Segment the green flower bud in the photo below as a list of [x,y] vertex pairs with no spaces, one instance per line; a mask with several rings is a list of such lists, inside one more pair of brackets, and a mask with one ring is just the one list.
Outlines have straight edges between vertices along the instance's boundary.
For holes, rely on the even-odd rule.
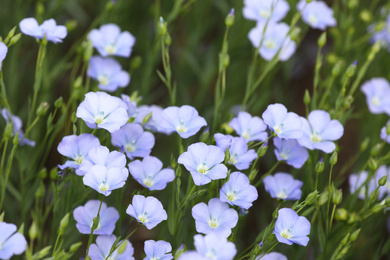
[[8,139],[12,136],[13,130],[13,126],[11,122],[9,122],[8,124],[7,122],[5,129],[4,128],[3,138],[7,140]]
[[336,152],[334,152],[329,160],[329,161],[331,165],[335,165],[337,162],[338,157],[338,153]]
[[210,130],[208,126],[203,132],[199,138],[200,142],[202,142],[206,143],[210,135]]
[[9,47],[17,43],[21,37],[21,33],[19,33],[17,34],[11,38],[9,43],[8,46]]
[[29,236],[31,240],[35,240],[36,236],[37,238],[38,228],[35,221],[33,221],[32,225],[30,227],[29,232]]
[[333,77],[337,77],[340,73],[342,69],[343,65],[344,64],[340,61],[338,62],[334,65],[334,66],[332,70],[332,75]]
[[386,207],[390,207],[390,197],[389,197],[385,199],[385,203]]
[[254,250],[254,253],[256,256],[260,254],[262,250],[261,246],[259,244],[257,245],[256,246]]
[[77,119],[76,112],[73,112],[70,119],[71,119],[71,121],[73,124],[76,123]]
[[63,102],[63,98],[61,97],[60,97],[55,101],[54,106],[55,104],[55,108],[59,108],[62,106]]
[[181,177],[181,167],[178,167],[176,170],[176,177]]
[[343,208],[340,208],[336,210],[335,215],[335,219],[339,221],[345,221],[348,217],[348,212],[347,210]]
[[38,258],[36,259],[41,259],[47,255],[50,251],[51,250],[51,246],[48,246],[40,250],[37,254]]
[[322,158],[316,165],[315,168],[316,173],[319,174],[323,172],[325,166]]
[[329,193],[330,192],[326,191],[324,192],[319,195],[318,204],[320,206],[325,205],[323,204],[327,203],[328,199],[328,195]]
[[227,163],[230,159],[230,152],[228,147],[225,152],[225,158],[224,162]]
[[353,9],[358,6],[358,0],[349,0],[348,5],[349,8],[352,9]]
[[375,31],[378,31],[376,32],[383,30],[386,26],[386,22],[382,21],[379,22],[375,24]]
[[385,210],[386,209],[386,205],[378,203],[379,204],[374,205],[371,210],[373,213],[379,213]]
[[350,107],[352,104],[354,100],[354,98],[350,95],[348,95],[345,99],[344,104],[344,108],[350,108]]
[[16,133],[13,139],[13,145],[15,146],[19,144],[19,140],[18,135],[19,137],[19,132],[16,132]]
[[249,177],[250,182],[252,182],[256,177],[258,173],[258,169],[254,169],[250,172]]
[[175,253],[174,258],[174,259],[178,259],[182,253],[183,253],[187,250],[185,245],[183,243],[177,250]]
[[100,220],[100,215],[98,215],[98,216],[93,218],[93,222],[92,229],[95,230],[96,230],[97,226],[98,227]]
[[122,244],[119,246],[118,251],[118,255],[123,254],[121,253],[125,252],[127,245],[128,242],[126,241],[128,240],[124,240]]
[[131,60],[130,65],[131,70],[135,70],[139,68],[141,66],[142,62],[142,57],[140,56],[136,56]]
[[369,137],[366,137],[363,141],[360,146],[360,151],[362,152],[366,150],[368,146],[370,139]]
[[[171,168],[174,169],[175,169],[177,165],[177,161],[175,157],[172,155],[171,156]],[[178,168],[180,168],[179,166]]]
[[0,215],[0,222],[3,222],[5,214],[4,210]]
[[63,230],[66,230],[64,229],[68,226],[69,220],[69,213],[67,213],[62,219],[60,222],[60,224],[59,228]]
[[321,49],[324,45],[325,46],[327,40],[327,36],[326,31],[322,33],[318,40],[318,45]]
[[43,168],[39,171],[38,176],[40,179],[45,179],[47,176],[47,169],[45,168]]
[[316,200],[318,196],[319,192],[316,190],[308,194],[307,198],[306,196],[305,204],[309,205],[315,203]]
[[[80,51],[81,51],[83,55],[83,59],[85,63],[88,63],[93,54],[94,49],[91,40],[88,40],[84,42],[82,47]],[[82,82],[82,79],[80,75],[76,80],[76,81],[80,78],[81,81],[76,83],[79,84],[77,87],[81,86]]]
[[376,156],[380,154],[383,148],[383,144],[381,143],[379,143],[375,145],[371,150],[371,156]]
[[341,241],[340,243],[342,246],[347,244],[349,240],[350,234],[351,233],[347,233],[346,237],[345,235],[344,237]]
[[356,230],[351,234],[350,238],[350,242],[354,242],[358,237],[361,230],[360,228]]
[[275,241],[276,239],[276,237],[274,233],[270,233],[272,234],[268,235],[267,240],[271,242]]
[[390,124],[387,124],[386,127],[386,134],[389,135],[390,135]]
[[299,36],[301,32],[301,29],[298,27],[294,27],[291,32],[290,35],[290,39],[293,41],[297,41],[299,40]]
[[234,129],[231,127],[230,127],[228,123],[223,123],[221,127],[223,131],[224,130],[227,134],[231,134],[234,133]]
[[381,186],[385,186],[387,182],[387,175],[386,175],[382,177],[381,177],[378,182],[378,185]]
[[372,15],[370,11],[366,9],[365,9],[361,11],[359,16],[361,20],[367,23],[370,23],[372,20]]
[[228,67],[230,62],[230,58],[228,54],[227,53],[223,55],[223,67],[226,68]]
[[22,223],[18,230],[18,233],[24,234],[24,223]]
[[228,27],[232,27],[230,26],[234,25],[235,20],[234,9],[233,7],[227,16],[225,20],[225,25]]
[[377,41],[373,46],[372,49],[372,53],[376,54],[377,53],[380,51],[382,44],[381,46],[381,41]]
[[65,25],[67,29],[68,33],[72,31],[76,28],[78,24],[77,20],[68,20],[65,24]]
[[38,108],[36,113],[37,113],[38,116],[41,117],[45,116],[49,108],[49,104],[46,102],[42,102]]
[[57,168],[53,167],[55,168],[53,168],[50,170],[50,174],[48,175],[50,175],[50,179],[53,180],[57,180],[58,178],[58,172]]
[[9,40],[14,36],[16,28],[16,26],[14,26],[9,32],[6,38],[5,38],[4,42],[7,46]]
[[356,68],[356,64],[355,63],[351,64],[347,69],[346,74],[347,77],[351,77],[355,74]]
[[45,186],[42,181],[41,181],[39,186],[35,193],[35,197],[38,198],[42,198],[44,196],[46,191]]
[[306,88],[304,96],[303,101],[305,105],[309,105],[311,100],[310,95],[308,90]]
[[360,218],[358,214],[354,213],[350,213],[348,217],[348,219],[347,223],[350,224],[354,223],[360,220]]
[[266,142],[258,149],[257,153],[258,157],[263,157],[265,154],[268,148],[268,142]]
[[[326,55],[326,59],[329,64],[336,64],[336,62],[342,64],[342,62],[341,62],[339,57],[335,53],[331,52]],[[341,72],[339,70],[337,75]],[[341,70],[341,68],[337,68],[340,70]]]
[[343,195],[342,192],[342,190],[340,189],[336,190],[335,189],[333,193],[332,200],[333,204],[338,205],[341,203]]
[[376,171],[378,167],[378,165],[377,161],[373,158],[371,157],[368,162],[368,165],[371,170]]
[[160,36],[164,36],[167,32],[167,24],[161,16],[159,19],[159,21],[157,25],[157,29]]
[[72,244],[69,249],[69,252],[72,253],[76,252],[81,246],[82,244],[82,242],[78,242],[73,244]]
[[145,124],[149,122],[152,116],[152,112],[148,113],[143,119],[142,125],[143,124]]
[[170,36],[168,32],[165,36],[165,42],[166,46],[170,46],[172,42],[171,36]]

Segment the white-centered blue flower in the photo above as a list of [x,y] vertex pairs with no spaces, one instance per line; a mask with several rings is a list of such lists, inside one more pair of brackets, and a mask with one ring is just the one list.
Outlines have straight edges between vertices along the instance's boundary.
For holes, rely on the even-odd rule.
[[249,20],[253,20],[259,22],[265,22],[269,19],[270,21],[277,22],[283,19],[286,15],[290,9],[288,2],[284,0],[244,0],[243,17]]
[[[110,254],[111,248],[116,240],[117,239],[115,235],[101,235],[96,238],[96,244],[94,243],[90,245],[88,256],[93,260],[134,260],[133,253],[134,255],[134,249],[131,243],[127,240],[123,242],[123,240],[119,241],[118,244],[122,243],[126,243],[124,248],[124,244],[121,244],[119,248],[115,250]],[[118,252],[120,248],[124,251]]]
[[17,229],[16,225],[10,223],[0,222],[0,259],[9,259],[14,255],[19,255],[23,253],[26,249],[27,245],[27,241],[23,235],[17,232],[16,233]]
[[162,240],[157,241],[151,240],[147,240],[144,244],[144,249],[146,256],[143,260],[169,260],[173,259],[172,252],[171,254],[172,248],[172,247],[170,243]]
[[242,137],[244,137],[247,142],[254,141],[263,141],[267,139],[268,135],[266,131],[267,127],[264,123],[262,119],[256,116],[252,117],[249,113],[243,111],[238,113],[238,117],[234,118],[229,122],[229,126],[233,128],[236,132],[236,133]]
[[272,198],[283,200],[300,200],[302,192],[300,188],[301,188],[304,182],[294,179],[293,176],[287,173],[279,172],[274,175],[270,175],[264,178],[263,183],[266,191],[270,194]]
[[233,260],[237,252],[236,247],[233,243],[228,241],[226,237],[220,236],[215,233],[211,233],[204,236],[198,234],[194,236],[194,243],[196,250],[199,254],[203,256],[207,259],[218,260]]
[[286,163],[298,169],[302,167],[308,159],[309,155],[308,151],[306,149],[299,145],[298,141],[294,139],[288,140],[275,137],[273,140],[275,147],[274,153],[278,161],[286,161]]
[[215,133],[214,136],[216,143],[217,147],[221,148],[224,152],[230,147],[233,137],[234,136],[221,134],[219,133]]
[[233,165],[239,170],[243,170],[248,169],[252,161],[256,159],[257,158],[257,154],[254,149],[252,149],[248,150],[248,146],[245,140],[245,138],[241,137],[233,137],[231,143],[230,148],[229,146],[230,157],[227,163]]
[[2,63],[6,56],[8,49],[6,45],[2,42],[0,42],[0,72],[1,70]]
[[89,61],[90,66],[87,73],[89,77],[98,81],[98,89],[106,91],[113,92],[121,88],[128,86],[130,79],[129,73],[123,70],[121,66],[115,59],[111,58],[102,58],[98,56],[93,56]]
[[35,18],[24,18],[19,24],[20,29],[22,33],[33,37],[37,39],[42,39],[46,36],[47,40],[56,43],[61,42],[66,37],[67,33],[67,28],[62,25],[57,25],[54,19],[45,20],[40,26]]
[[386,113],[390,116],[390,85],[388,81],[384,78],[374,78],[365,82],[361,87],[361,91],[365,94],[368,108],[371,113],[375,114]]
[[94,29],[89,33],[88,37],[91,41],[93,45],[97,50],[103,57],[110,56],[114,56],[129,57],[132,51],[132,49],[135,43],[135,39],[133,35],[127,31],[121,32],[121,29],[115,24],[105,24],[100,27],[100,29]]
[[332,9],[326,5],[326,3],[322,1],[318,1],[314,0],[309,3],[306,2],[306,0],[302,0],[297,4],[297,8],[302,14],[302,20],[311,27],[315,29],[326,30],[327,27],[333,27],[337,25],[336,19],[334,17],[334,13]]

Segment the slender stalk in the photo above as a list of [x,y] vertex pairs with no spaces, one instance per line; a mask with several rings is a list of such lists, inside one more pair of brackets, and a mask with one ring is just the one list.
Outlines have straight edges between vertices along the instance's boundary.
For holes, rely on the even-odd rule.
[[138,226],[123,240],[118,244],[112,247],[109,254],[105,259],[106,260],[110,259],[110,257],[114,251],[118,248],[132,235],[142,226],[142,224],[138,224]]
[[276,168],[280,163],[282,161],[277,161],[271,169],[265,174],[261,177],[261,179],[253,186],[257,187],[263,182],[264,178],[271,174]]
[[97,215],[93,220],[93,224],[91,230],[91,234],[90,232],[87,248],[86,255],[86,259],[90,259],[89,255],[89,249],[93,239],[93,232],[96,230],[97,226],[95,222],[99,217],[100,212],[104,197],[101,194],[101,199],[99,207],[97,214]]

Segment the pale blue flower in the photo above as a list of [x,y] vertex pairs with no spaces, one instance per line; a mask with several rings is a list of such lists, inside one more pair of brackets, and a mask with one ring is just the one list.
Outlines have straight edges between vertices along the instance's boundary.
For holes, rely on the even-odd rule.
[[107,169],[112,168],[118,168],[122,170],[123,174],[126,174],[127,171],[126,166],[126,156],[118,151],[114,151],[110,152],[108,148],[104,146],[98,145],[89,150],[87,157],[81,164],[76,174],[81,175],[81,176],[85,175],[93,165],[101,165],[106,167]]
[[220,148],[225,152],[230,146],[233,138],[233,136],[229,135],[224,135],[219,133],[215,133],[217,134],[214,134],[215,142],[216,140],[216,145]]
[[187,138],[196,134],[200,129],[202,127],[207,125],[207,123],[203,117],[199,116],[197,110],[193,107],[186,105],[180,107],[171,106],[164,109],[160,123],[160,127],[164,130],[168,132],[176,132],[183,138]]
[[66,161],[64,165],[57,166],[62,170],[69,167],[76,169],[76,174],[81,175],[85,174],[78,171],[81,164],[84,160],[88,158],[88,154],[91,149],[101,144],[98,138],[91,134],[82,134],[79,136],[75,135],[65,136],[59,144],[57,148],[58,152],[64,156],[73,159],[73,160]]
[[[370,177],[367,171],[363,171],[358,174],[354,173],[349,175],[349,183],[351,195],[358,191],[357,197],[360,199],[364,200],[370,196],[375,190],[378,186],[378,181],[379,179],[387,174],[387,171],[386,166],[383,166],[379,168],[374,176]],[[386,191],[386,186],[384,186],[379,188],[378,200],[382,198]]]
[[309,155],[308,151],[306,149],[299,145],[298,141],[294,139],[288,140],[275,137],[273,140],[274,144],[276,148],[274,152],[278,161],[286,161],[287,164],[292,166],[298,169],[302,167],[308,159]]
[[385,126],[381,128],[380,137],[381,139],[387,141],[385,142],[390,143],[390,136],[387,132],[387,127],[389,127],[390,122],[389,120]]
[[[275,23],[271,22],[267,24],[264,23],[259,23],[249,32],[248,37],[252,43],[255,48],[259,47],[260,43],[263,43],[259,49],[259,53],[265,60],[269,61],[273,59],[275,55],[279,52],[278,57],[279,61],[285,61],[289,59],[294,53],[296,49],[296,42],[292,41],[288,33],[290,28],[287,24],[283,23]],[[264,28],[267,25],[267,26],[263,35]]]
[[99,30],[98,29],[94,29],[89,33],[88,38],[91,40],[92,44],[103,57],[111,55],[119,56],[124,57],[129,57],[132,51],[132,49],[135,43],[135,39],[133,35],[126,31],[122,32],[119,27],[115,24],[106,24],[101,26]]
[[267,139],[268,135],[266,131],[267,127],[264,123],[262,119],[256,116],[252,117],[249,113],[243,111],[238,114],[238,116],[229,122],[229,126],[233,128],[236,132],[236,133],[242,137],[244,137],[247,142],[254,141],[263,141]]
[[233,260],[237,252],[236,247],[233,243],[228,241],[226,237],[220,236],[215,233],[211,233],[204,236],[198,234],[194,236],[194,244],[197,252],[199,253],[207,259],[220,260]]
[[89,77],[98,81],[98,89],[106,91],[113,92],[128,85],[130,81],[130,77],[128,72],[124,71],[119,63],[115,59],[111,58],[102,58],[98,56],[93,56],[89,61],[90,65],[87,73]]
[[[73,212],[74,219],[77,221],[76,226],[80,233],[85,234],[90,234],[93,224],[93,220],[97,215],[101,201],[97,200],[89,200],[84,206],[80,206],[76,208]],[[103,202],[99,214],[99,222],[97,227],[94,231],[94,234],[103,235],[111,235],[115,228],[116,223],[119,218],[119,214],[117,210],[113,207],[107,207],[107,204]]]
[[188,251],[183,253],[179,256],[178,260],[208,260],[210,259],[203,256],[199,253],[195,251]]
[[152,229],[164,220],[167,220],[167,214],[163,207],[160,201],[154,197],[150,196],[145,198],[144,196],[140,195],[135,195],[132,200],[132,204],[129,205],[126,211],[127,214],[135,218],[140,223],[146,226],[147,229]]
[[192,215],[195,220],[196,230],[197,232],[205,234],[215,233],[220,236],[227,238],[231,233],[231,229],[235,227],[238,221],[238,213],[234,209],[230,209],[228,204],[223,202],[218,198],[214,198],[208,201],[208,205],[202,202],[195,205],[192,209]]
[[221,163],[224,161],[225,156],[224,152],[218,147],[211,145],[207,145],[203,143],[199,142],[191,145],[188,147],[188,151],[181,154],[178,159],[178,163],[184,165],[186,169],[190,172],[194,181],[195,185],[202,186],[212,181],[210,180],[222,179],[226,178],[227,174],[227,167]]
[[326,153],[331,153],[337,147],[333,142],[341,138],[344,132],[344,128],[338,120],[331,120],[329,113],[323,110],[314,110],[308,115],[308,119],[301,117],[303,134],[302,138],[298,139],[298,143],[302,146],[306,148],[311,150],[316,149],[321,150]]
[[293,176],[287,173],[280,172],[273,175],[275,176],[270,175],[264,178],[263,183],[266,191],[270,194],[272,198],[284,200],[300,200],[302,192],[300,188],[301,188],[304,182],[294,179]]
[[126,107],[129,118],[130,118],[134,117],[137,110],[137,103],[131,100],[131,99],[128,95],[122,94],[121,95],[122,100],[126,105]]
[[220,191],[220,199],[222,202],[226,202],[233,206],[234,205],[238,206],[245,209],[249,209],[252,205],[252,202],[258,198],[258,193],[255,187],[251,185],[249,180],[247,176],[240,172],[234,172],[230,174],[229,181],[223,185]]
[[387,181],[385,185],[380,187],[379,186],[379,190],[378,199],[382,199],[385,194],[390,195],[390,168],[385,165],[381,165],[377,170],[375,174],[375,186],[378,187],[378,183],[379,179],[385,176],[387,176]]
[[153,134],[149,132],[144,131],[142,127],[135,123],[128,123],[121,128],[117,131],[112,133],[112,137],[111,141],[114,146],[119,147],[124,150],[128,158],[132,160],[135,157],[144,157],[149,155],[155,143],[155,139]]
[[311,27],[315,29],[326,30],[327,27],[333,27],[337,25],[336,19],[334,18],[334,14],[332,9],[326,5],[326,3],[322,1],[318,1],[314,0],[309,3],[306,3],[306,0],[302,0],[297,4],[297,8],[302,14],[302,20]]
[[283,208],[278,210],[278,217],[275,224],[274,234],[275,234],[277,239],[280,243],[284,243],[290,245],[294,243],[304,246],[308,245],[310,231],[311,227],[310,223],[305,217],[299,216],[294,210],[287,208]]
[[0,72],[1,70],[2,61],[5,59],[8,49],[7,46],[2,42],[0,42]]
[[144,249],[146,256],[143,260],[169,260],[173,259],[172,253],[170,253],[172,250],[171,244],[168,242],[161,240],[157,241],[151,240],[147,240],[144,244]]
[[88,186],[100,193],[106,195],[104,196],[109,196],[114,189],[118,189],[123,187],[128,177],[128,171],[126,168],[122,169],[118,168],[108,168],[108,170],[105,166],[99,165],[95,165],[89,168],[88,172],[84,175],[83,180],[84,185]]
[[227,163],[233,165],[239,170],[243,170],[248,169],[252,161],[256,159],[257,158],[257,154],[254,149],[252,149],[248,150],[248,146],[245,140],[245,138],[241,137],[233,137],[232,140],[230,147],[229,146],[230,157]]
[[[24,137],[24,133],[22,129],[22,121],[18,116],[14,115],[12,115],[12,129],[13,131],[11,136],[15,136],[17,132],[18,133],[18,137],[19,143],[21,146],[28,145],[32,147],[36,146],[35,145],[35,141],[33,141]],[[6,122],[7,123],[11,123],[10,117],[11,118],[9,110],[7,108],[3,108],[1,112],[2,115]]]
[[[133,253],[134,255],[134,249],[131,243],[127,239],[124,243],[126,243],[126,246],[123,252],[119,253],[119,247],[110,254],[111,248],[116,240],[116,235],[101,235],[96,238],[96,244],[94,243],[90,245],[88,256],[93,260],[106,260],[109,255],[111,256],[107,259],[120,260],[134,260]],[[119,244],[122,243],[122,240],[117,243]]]
[[373,34],[370,40],[370,42],[374,44],[375,43],[378,41],[381,41],[381,45],[386,48],[390,53],[390,12],[386,17],[384,26],[381,30],[377,31],[376,28],[377,24],[376,23],[372,24],[368,27],[368,30],[371,34],[373,31]]
[[301,129],[302,123],[299,116],[292,112],[288,112],[285,106],[277,103],[277,104],[270,104],[262,115],[265,124],[267,124],[270,128],[279,138],[286,139],[297,139],[302,137],[303,133]]
[[277,22],[283,19],[286,15],[290,9],[288,2],[284,0],[244,0],[243,17],[249,20],[254,20],[258,22],[265,22],[269,19],[270,21]]
[[[160,106],[154,105],[149,106],[145,105],[143,105],[138,107],[134,116],[134,122],[140,124],[146,129],[155,132],[159,133],[168,134],[168,135],[172,133],[170,130],[166,130],[165,128],[161,127],[160,123],[163,119],[163,115],[164,111]],[[149,121],[145,123],[144,122],[145,117],[149,115],[151,113],[151,117]]]
[[256,256],[256,260],[261,260],[259,259],[264,260],[288,260],[286,256],[280,253],[276,252],[273,252],[269,253],[265,255],[261,255],[257,257]]
[[175,177],[175,171],[167,168],[162,170],[163,164],[158,158],[151,156],[146,156],[142,161],[136,160],[132,162],[128,165],[130,172],[134,179],[138,181],[141,185],[150,190],[163,190],[169,182],[173,181]]
[[85,95],[85,99],[81,103],[77,109],[76,116],[84,120],[88,127],[93,129],[98,128],[102,128],[107,130],[111,133],[118,130],[127,122],[129,118],[126,110],[127,106],[120,98],[112,96],[104,92],[90,92]]
[[361,91],[365,94],[368,107],[369,111],[374,114],[386,113],[390,116],[390,85],[388,81],[384,78],[374,78],[365,82],[361,87]]
[[17,229],[16,225],[10,223],[0,222],[0,259],[9,259],[14,255],[19,255],[23,253],[26,249],[27,245],[27,241],[23,235],[17,232],[16,233]]
[[24,18],[19,24],[20,29],[22,33],[33,37],[37,39],[43,39],[46,34],[46,39],[55,43],[61,42],[66,37],[67,33],[67,28],[61,25],[57,26],[56,21],[53,19],[45,20],[40,26],[35,18]]

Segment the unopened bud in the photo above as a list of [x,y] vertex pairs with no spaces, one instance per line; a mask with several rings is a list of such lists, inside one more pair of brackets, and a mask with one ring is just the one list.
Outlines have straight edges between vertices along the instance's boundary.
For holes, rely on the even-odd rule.
[[378,167],[378,165],[377,161],[373,158],[371,157],[368,161],[368,166],[371,170],[376,171]]
[[249,177],[250,182],[252,182],[256,177],[258,173],[258,169],[254,169],[250,172]]
[[386,175],[382,177],[381,177],[378,182],[378,185],[381,186],[385,186],[387,182],[387,175]]
[[44,196],[46,191],[45,186],[42,181],[41,181],[38,188],[35,193],[35,196],[36,198],[40,198]]
[[332,201],[334,205],[339,205],[341,203],[343,195],[342,192],[342,190],[340,189],[336,190],[334,190],[333,194]]
[[60,229],[64,229],[63,230],[68,226],[69,220],[69,213],[67,213],[62,219],[60,222]]
[[29,232],[29,236],[31,240],[35,240],[36,236],[37,238],[38,229],[36,224],[35,221],[33,221],[31,226],[30,227]]
[[76,123],[77,119],[76,112],[73,112],[70,119],[71,119],[71,121],[73,124]]
[[386,134],[389,135],[390,135],[390,124],[387,124],[386,127]]
[[19,144],[19,132],[16,132],[16,133],[13,139],[13,145],[15,146]]
[[170,35],[169,34],[168,32],[165,36],[165,42],[166,46],[170,46],[172,42],[172,39]]
[[76,252],[80,247],[82,244],[82,242],[78,242],[73,244],[72,244],[69,249],[69,252],[72,253]]
[[290,35],[290,39],[293,41],[297,41],[299,40],[300,32],[301,34],[301,29],[298,27],[294,27],[291,32]]
[[265,154],[268,148],[268,143],[266,142],[258,149],[257,153],[259,158],[260,157],[263,157]]
[[227,134],[231,134],[235,131],[234,130],[232,127],[230,127],[228,123],[223,123],[221,127]]
[[305,92],[303,101],[305,105],[309,105],[311,100],[309,91],[306,89]]
[[159,21],[157,25],[158,32],[160,36],[164,36],[167,32],[167,24],[161,16],[159,19]]
[[98,215],[98,216],[93,218],[93,222],[92,229],[95,230],[96,230],[99,224],[100,220],[100,215]]
[[382,204],[377,204],[373,206],[371,210],[372,210],[373,213],[379,213],[386,209],[386,205]]
[[347,210],[343,208],[340,208],[336,210],[335,215],[336,220],[341,221],[345,221],[348,217],[348,212]]
[[325,46],[327,40],[327,36],[326,31],[322,33],[318,40],[318,45],[321,49],[324,45]]
[[41,259],[47,255],[50,251],[51,250],[51,246],[48,246],[40,250],[37,254],[38,258],[36,259]]
[[141,66],[142,62],[142,57],[140,56],[136,56],[131,60],[130,65],[131,70],[133,70],[137,69]]
[[16,29],[16,26],[14,26],[9,32],[7,36],[4,41],[4,42],[7,46],[8,41],[13,37]]
[[124,240],[122,244],[119,246],[118,251],[118,255],[119,255],[125,252],[127,245],[128,241],[126,240]]
[[350,213],[348,217],[348,222],[346,223],[350,224],[354,223],[360,220],[359,214],[358,216],[356,213]]
[[379,143],[375,145],[371,150],[371,154],[372,156],[376,156],[379,155],[383,148],[383,144],[381,143]]
[[355,61],[354,63],[350,65],[347,69],[346,74],[347,77],[351,77],[355,74],[356,68],[356,64],[357,64]]
[[9,43],[8,46],[9,47],[17,43],[21,37],[21,33],[19,33],[17,34],[11,38]]
[[337,163],[338,157],[338,153],[336,152],[334,152],[329,160],[329,161],[331,165],[335,165]]
[[0,215],[0,222],[3,222],[5,214],[4,210]]
[[368,10],[363,10],[359,13],[361,14],[359,15],[361,20],[367,23],[371,22],[372,20],[372,15],[370,11]]
[[210,135],[210,129],[211,128],[207,127],[200,136],[199,138],[200,142],[202,142],[206,143]]
[[50,172],[50,179],[53,180],[57,180],[58,178],[58,172],[57,168],[52,168]]
[[175,172],[176,176],[177,177],[181,177],[181,167],[178,167],[176,170],[176,174]]
[[326,204],[328,200],[328,196],[329,192],[327,191],[324,192],[319,195],[318,201],[318,205],[321,206],[325,204],[325,202]]
[[74,30],[74,28],[75,30],[78,24],[77,20],[68,20],[65,24],[65,25],[67,29],[68,33]]
[[47,170],[48,169],[44,168],[40,170],[38,174],[38,177],[41,179],[45,179],[47,176]]
[[147,114],[143,119],[142,123],[143,125],[149,122],[151,118],[153,113],[151,112]]
[[362,152],[366,150],[368,146],[370,140],[369,137],[366,137],[363,141],[360,146],[360,151]]
[[3,138],[7,140],[8,139],[12,136],[13,130],[13,126],[11,122],[9,122],[8,124],[7,122],[5,129],[4,128]]
[[45,116],[49,108],[49,104],[46,102],[42,102],[38,108],[37,110],[37,114],[40,118],[41,117]]
[[342,245],[346,245],[349,240],[350,234],[351,233],[347,233],[346,237],[345,235],[344,237],[341,241],[340,244]]
[[389,197],[385,199],[385,203],[386,207],[390,207],[390,197]]
[[322,158],[321,159],[316,165],[315,168],[316,173],[319,174],[323,172],[325,165]]
[[349,8],[352,9],[354,9],[357,5],[358,7],[358,0],[349,0],[348,5]]
[[63,102],[63,98],[61,97],[60,97],[55,101],[54,106],[55,104],[55,108],[59,108],[62,106]]
[[227,16],[225,20],[225,25],[228,27],[232,27],[230,26],[234,25],[235,19],[235,12],[234,8],[232,8]]
[[344,64],[340,61],[338,62],[334,65],[334,66],[332,70],[332,75],[333,77],[337,77],[340,73],[342,69],[343,65]]
[[230,152],[228,147],[225,152],[225,161],[224,159],[225,163],[229,161],[230,159]]
[[305,204],[309,204],[307,205],[313,204],[316,200],[318,196],[319,192],[316,190],[308,194],[307,198],[306,196]]
[[356,230],[350,235],[350,242],[354,242],[358,237],[361,230],[360,228]]

